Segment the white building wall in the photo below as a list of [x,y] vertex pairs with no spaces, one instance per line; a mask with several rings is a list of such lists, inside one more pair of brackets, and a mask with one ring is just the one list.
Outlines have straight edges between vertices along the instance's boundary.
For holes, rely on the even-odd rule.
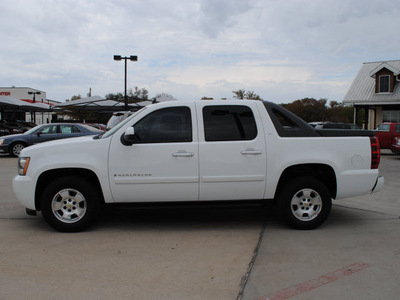
[[46,103],[46,92],[39,90],[27,87],[0,87],[0,95],[3,96],[8,96],[19,99],[24,100],[28,100],[32,101],[34,96],[33,94],[31,95],[27,93],[29,92],[40,92],[40,94],[36,94],[35,97],[35,102],[42,102]]
[[[40,92],[40,94],[35,94],[35,102],[40,103],[59,103],[56,101],[47,100],[46,92],[39,90],[27,87],[0,87],[0,96],[7,96],[18,99],[23,100],[29,100],[29,102],[33,102],[33,94],[29,94],[28,92]],[[31,122],[35,119],[35,123],[39,125],[39,124],[50,123],[52,119],[53,112],[38,112],[34,113],[26,112],[25,115],[25,120]]]

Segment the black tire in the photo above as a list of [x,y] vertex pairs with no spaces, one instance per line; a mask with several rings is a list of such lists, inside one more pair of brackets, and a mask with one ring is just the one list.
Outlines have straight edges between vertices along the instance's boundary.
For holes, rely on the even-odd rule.
[[46,187],[42,194],[40,204],[43,217],[50,226],[58,231],[65,232],[78,232],[84,230],[92,224],[98,216],[100,209],[100,201],[99,192],[93,184],[87,180],[80,177],[66,176],[54,180]]
[[14,157],[18,157],[20,154],[20,153],[26,146],[25,144],[20,142],[16,142],[11,145],[9,149],[9,154]]
[[316,228],[322,224],[328,217],[330,213],[332,204],[331,196],[327,187],[320,181],[312,177],[299,177],[288,181],[278,197],[279,210],[283,218],[284,218],[288,225],[296,229],[300,229],[307,230]]

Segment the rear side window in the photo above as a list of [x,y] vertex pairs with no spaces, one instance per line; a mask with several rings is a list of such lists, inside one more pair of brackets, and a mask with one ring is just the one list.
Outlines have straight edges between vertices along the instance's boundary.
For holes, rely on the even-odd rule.
[[224,141],[247,140],[253,140],[257,135],[257,128],[252,110],[246,106],[225,106],[205,106],[203,109],[205,140],[210,142],[215,141]]
[[80,133],[80,131],[76,126],[70,125],[60,125],[60,132],[63,133],[67,134],[74,133]]
[[168,108],[160,109],[151,113],[134,125],[135,133],[138,139],[137,143],[169,143],[188,142],[192,142],[192,125],[190,107],[172,107]]
[[380,124],[376,130],[381,131],[389,131],[390,129],[390,124],[381,124],[381,126]]

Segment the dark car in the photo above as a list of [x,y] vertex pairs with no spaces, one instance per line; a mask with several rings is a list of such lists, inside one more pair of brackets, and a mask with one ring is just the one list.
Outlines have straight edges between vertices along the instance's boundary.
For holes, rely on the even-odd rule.
[[0,140],[0,153],[8,153],[12,156],[19,156],[19,155],[23,148],[39,143],[52,140],[76,137],[87,135],[96,135],[102,133],[102,131],[90,126],[82,124],[60,123],[52,124],[45,124],[37,126],[29,130],[22,134],[16,134],[2,137]]
[[21,126],[24,128],[24,132],[31,129],[32,128],[33,128],[38,125],[34,124],[36,123],[20,120],[15,121]]
[[5,126],[2,124],[0,124],[0,136],[8,135],[12,133],[11,132],[10,129]]
[[28,130],[23,126],[17,122],[15,121],[4,121],[2,124],[2,125],[10,130],[11,134],[17,134],[22,133]]

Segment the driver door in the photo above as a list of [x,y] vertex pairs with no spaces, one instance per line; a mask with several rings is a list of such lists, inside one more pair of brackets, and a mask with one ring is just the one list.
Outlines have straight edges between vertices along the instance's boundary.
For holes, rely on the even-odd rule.
[[109,178],[112,194],[115,202],[136,202],[185,201],[197,201],[199,190],[197,130],[195,130],[196,120],[194,103],[185,105],[178,104],[172,107],[158,108],[150,107],[146,110],[147,114],[133,124],[137,142],[130,146],[123,145],[120,132],[115,133],[112,138],[109,154]]

